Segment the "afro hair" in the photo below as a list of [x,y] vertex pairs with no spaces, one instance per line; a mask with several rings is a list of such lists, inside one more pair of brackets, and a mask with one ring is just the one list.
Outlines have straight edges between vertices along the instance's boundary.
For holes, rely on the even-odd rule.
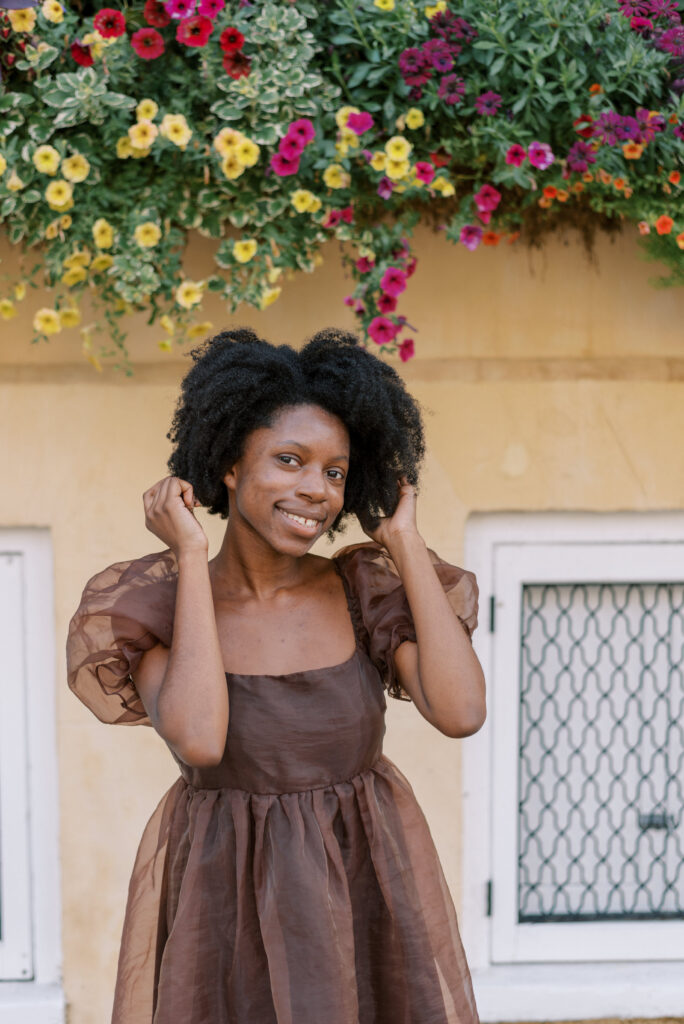
[[171,474],[191,482],[197,499],[213,514],[229,517],[228,493],[222,477],[241,458],[247,436],[257,428],[272,426],[280,410],[297,405],[315,405],[338,417],[346,425],[350,440],[350,463],[343,508],[328,532],[330,538],[344,527],[344,519],[355,514],[363,525],[372,526],[380,515],[392,515],[398,500],[397,478],[402,474],[416,487],[424,451],[424,432],[419,404],[406,390],[399,373],[360,346],[355,333],[329,327],[314,334],[299,352],[288,345],[272,345],[245,327],[221,332],[191,351],[194,364],[184,377],[168,437],[175,446],[167,463]]

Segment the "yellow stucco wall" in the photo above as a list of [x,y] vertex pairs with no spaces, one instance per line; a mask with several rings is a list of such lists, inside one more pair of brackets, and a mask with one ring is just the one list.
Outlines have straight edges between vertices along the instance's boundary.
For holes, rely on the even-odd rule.
[[[595,264],[573,242],[556,241],[539,253],[516,247],[467,253],[424,231],[418,238],[419,268],[400,308],[419,329],[416,360],[400,368],[425,409],[429,453],[419,507],[419,524],[428,542],[446,558],[461,564],[464,524],[470,511],[569,509],[601,510],[681,508],[684,495],[684,291],[656,291],[647,282],[654,269],[641,261],[632,240],[600,241]],[[63,645],[68,620],[88,576],[111,562],[161,548],[157,539],[145,531],[140,498],[143,490],[164,474],[169,447],[166,437],[179,381],[189,362],[155,348],[160,331],[138,322],[130,341],[137,367],[133,379],[94,371],[81,360],[78,332],[65,332],[45,346],[28,345],[29,306],[25,302],[21,316],[0,325],[0,438],[5,486],[0,491],[0,526],[49,526],[55,564],[64,976],[71,1024],[105,1024],[109,1015],[127,883],[139,837],[158,800],[177,773],[163,742],[150,730],[104,727],[66,690]],[[425,811],[458,907],[461,839],[459,811],[461,741],[446,739],[425,723],[411,705],[390,701],[386,752],[408,776]],[[269,340],[296,343],[322,326],[353,324],[340,299],[349,289],[330,246],[323,266],[314,276],[297,278],[269,311],[229,317],[211,298],[205,311],[216,327],[252,323]],[[198,278],[210,270],[210,243],[196,236],[188,254],[188,273]],[[204,517],[214,551],[224,524]],[[361,538],[361,532],[350,532],[339,544]]]

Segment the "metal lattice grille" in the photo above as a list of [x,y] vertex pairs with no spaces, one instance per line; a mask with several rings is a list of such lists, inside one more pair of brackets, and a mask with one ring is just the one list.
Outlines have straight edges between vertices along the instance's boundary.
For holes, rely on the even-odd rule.
[[684,918],[684,611],[684,583],[582,584],[523,585],[521,627],[521,694],[519,716],[518,918],[520,922]]

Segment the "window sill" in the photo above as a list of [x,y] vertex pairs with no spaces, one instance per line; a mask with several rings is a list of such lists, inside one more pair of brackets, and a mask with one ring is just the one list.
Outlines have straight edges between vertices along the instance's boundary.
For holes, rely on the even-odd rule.
[[0,982],[0,1024],[64,1024],[65,1016],[64,994],[61,986],[26,982]]
[[505,1021],[546,1022],[558,1020],[588,1020],[610,1017],[639,1017],[643,1018],[680,1017],[684,1004],[682,985],[684,965],[681,961],[654,962],[628,963],[604,962],[600,963],[500,965],[472,972],[477,1007],[483,1024]]

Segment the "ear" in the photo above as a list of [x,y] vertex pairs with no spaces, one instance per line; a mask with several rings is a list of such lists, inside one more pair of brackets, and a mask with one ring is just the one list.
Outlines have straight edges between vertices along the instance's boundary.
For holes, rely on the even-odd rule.
[[225,472],[222,479],[228,490],[229,491],[234,490],[237,484],[238,474],[238,461],[232,467]]

